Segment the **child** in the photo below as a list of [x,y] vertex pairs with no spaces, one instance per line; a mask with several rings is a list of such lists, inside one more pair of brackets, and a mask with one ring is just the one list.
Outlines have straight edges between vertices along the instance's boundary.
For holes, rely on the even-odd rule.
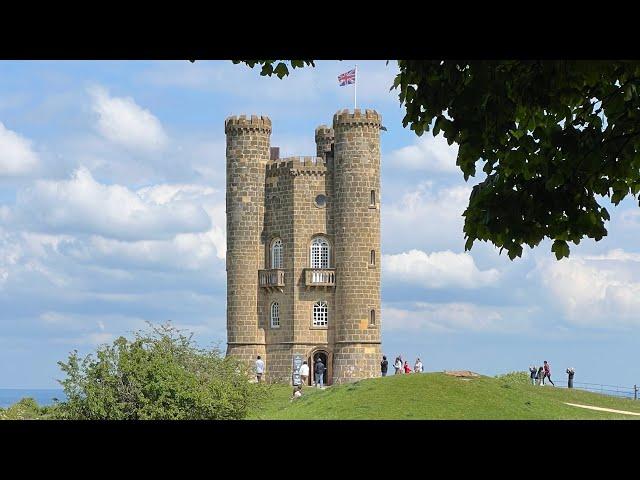
[[291,400],[292,401],[296,399],[296,398],[300,398],[302,395],[302,387],[303,386],[299,385],[294,388],[293,393]]
[[404,373],[407,374],[411,373],[411,370],[408,364],[408,361],[405,361],[404,366]]

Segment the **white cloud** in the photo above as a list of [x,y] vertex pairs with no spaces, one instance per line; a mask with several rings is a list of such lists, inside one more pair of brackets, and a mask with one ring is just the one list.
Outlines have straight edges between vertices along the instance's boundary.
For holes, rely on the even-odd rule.
[[39,181],[32,187],[18,193],[15,211],[16,219],[34,231],[72,234],[85,233],[126,240],[155,239],[170,238],[179,233],[205,232],[211,228],[210,219],[205,210],[193,199],[196,192],[204,197],[212,191],[206,187],[188,186],[159,186],[133,191],[121,185],[105,185],[97,182],[86,168],[78,168],[70,180],[56,181]]
[[394,165],[412,170],[419,170],[437,172],[457,172],[458,168],[456,162],[458,148],[456,144],[448,145],[447,141],[442,133],[435,137],[428,133],[416,139],[415,144],[403,147],[390,153],[388,158]]
[[383,267],[383,274],[395,281],[421,285],[427,288],[457,287],[464,288],[476,288],[495,284],[500,276],[496,269],[481,271],[477,267],[472,256],[467,253],[455,253],[449,250],[429,254],[419,250],[414,249],[407,252],[393,255],[383,255],[382,263]]
[[426,331],[434,333],[480,332],[495,333],[521,333],[531,329],[531,322],[530,317],[536,310],[532,308],[521,307],[485,306],[462,302],[442,303],[433,303],[418,302],[405,306],[409,308],[396,307],[391,304],[382,304],[382,325],[384,330],[417,331]]
[[13,131],[6,128],[2,122],[0,122],[0,176],[18,176],[28,174],[34,171],[39,166],[39,160],[37,154],[32,150],[31,143],[29,140]]
[[88,90],[93,100],[92,109],[98,115],[96,128],[103,137],[114,143],[130,149],[151,152],[162,150],[168,142],[167,136],[159,120],[149,111],[140,107],[131,97],[111,97],[103,87],[95,87]]
[[640,259],[640,254],[627,252],[621,249],[615,249],[603,255],[575,256],[559,261],[546,259],[538,263],[536,271],[543,285],[547,290],[551,297],[564,313],[568,322],[575,325],[587,327],[614,328],[640,326],[640,271],[637,264]]
[[385,206],[382,210],[382,226],[383,244],[386,251],[402,251],[419,246],[424,249],[435,250],[455,249],[464,247],[463,220],[462,214],[467,206],[471,188],[464,185],[438,189],[434,188],[432,182],[422,182],[415,190],[405,193],[399,201]]

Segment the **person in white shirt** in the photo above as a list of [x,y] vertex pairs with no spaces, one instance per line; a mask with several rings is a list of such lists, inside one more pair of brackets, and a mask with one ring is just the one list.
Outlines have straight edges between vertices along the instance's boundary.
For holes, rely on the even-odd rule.
[[301,385],[305,385],[307,383],[309,374],[309,367],[306,361],[304,361],[302,365],[301,365],[299,369],[299,373],[301,377]]
[[422,373],[423,371],[423,365],[420,359],[418,357],[415,364],[414,372],[417,373]]
[[403,373],[402,370],[403,365],[400,357],[397,357],[394,364],[395,372],[395,374],[399,374]]
[[264,361],[260,358],[262,357],[258,355],[255,364],[256,375],[257,381],[259,384],[261,381],[262,376],[264,373],[264,367],[265,369]]

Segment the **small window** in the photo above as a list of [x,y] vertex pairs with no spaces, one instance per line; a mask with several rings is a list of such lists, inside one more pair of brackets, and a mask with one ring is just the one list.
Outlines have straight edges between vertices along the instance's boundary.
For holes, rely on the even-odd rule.
[[328,311],[327,302],[323,301],[319,301],[314,304],[313,309],[313,326],[328,326]]
[[270,313],[271,327],[274,328],[278,328],[280,327],[279,306],[278,302],[273,302],[271,305]]
[[314,202],[316,206],[322,208],[326,206],[327,202],[327,198],[325,195],[321,194],[320,194],[315,197],[315,201]]
[[376,317],[375,310],[373,309],[371,310],[370,311],[370,319],[369,323],[371,326],[375,326],[376,324]]
[[273,241],[271,249],[271,269],[283,269],[283,247],[282,242],[279,238]]
[[328,269],[330,261],[330,248],[329,243],[326,239],[322,237],[318,237],[313,240],[311,246],[311,268],[318,269]]
[[375,266],[376,261],[375,254],[375,250],[371,250],[370,253],[370,266]]
[[375,190],[371,190],[370,197],[370,206],[375,206],[376,204],[376,195]]

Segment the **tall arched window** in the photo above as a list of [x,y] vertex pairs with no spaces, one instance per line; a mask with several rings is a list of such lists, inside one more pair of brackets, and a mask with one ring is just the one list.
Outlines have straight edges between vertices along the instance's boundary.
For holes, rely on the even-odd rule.
[[278,238],[272,242],[271,253],[271,269],[283,269],[283,248],[282,241]]
[[328,309],[326,301],[319,301],[314,303],[313,310],[313,326],[328,326]]
[[311,246],[311,268],[322,269],[329,268],[330,260],[330,247],[329,243],[326,239],[322,237],[318,237],[313,240]]
[[371,250],[370,253],[370,265],[373,266],[374,266],[376,261],[375,256],[375,250]]
[[370,311],[370,319],[369,324],[372,326],[376,325],[376,316],[375,311],[376,310],[372,309]]
[[278,328],[280,325],[279,309],[279,305],[278,302],[273,302],[271,305],[270,317],[271,323],[271,327],[274,328]]

